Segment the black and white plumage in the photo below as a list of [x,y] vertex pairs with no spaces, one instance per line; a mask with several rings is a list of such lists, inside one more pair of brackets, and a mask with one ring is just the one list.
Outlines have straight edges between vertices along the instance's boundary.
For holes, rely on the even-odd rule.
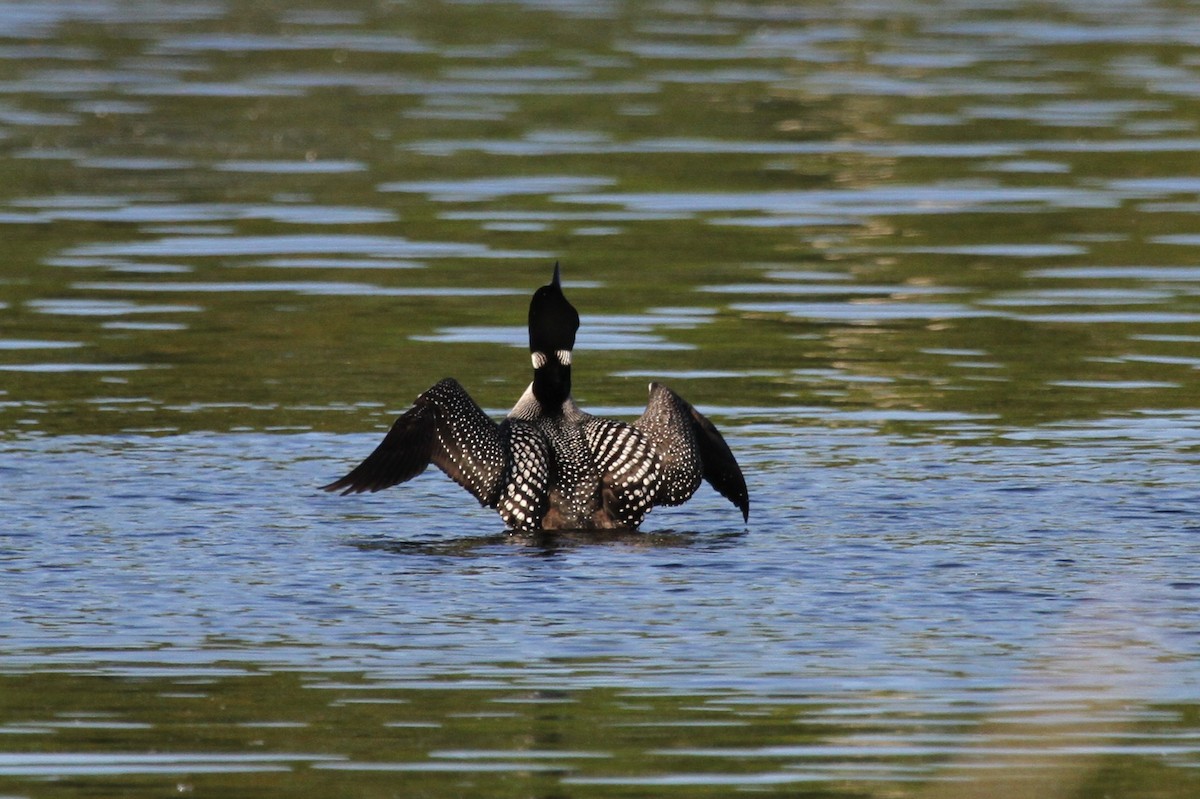
[[487,416],[454,378],[445,378],[419,396],[411,409],[400,416],[375,451],[344,477],[323,488],[345,494],[379,490],[413,479],[432,463],[472,494],[483,506],[495,509],[511,529],[526,531],[561,529],[636,529],[652,507],[683,504],[705,479],[740,510],[748,522],[749,502],[746,484],[736,460],[715,425],[667,387],[652,382],[646,411],[632,424],[593,416],[580,409],[571,398],[571,355],[580,318],[562,292],[558,264],[551,283],[538,289],[529,306],[529,334],[534,380],[504,420],[498,423]]

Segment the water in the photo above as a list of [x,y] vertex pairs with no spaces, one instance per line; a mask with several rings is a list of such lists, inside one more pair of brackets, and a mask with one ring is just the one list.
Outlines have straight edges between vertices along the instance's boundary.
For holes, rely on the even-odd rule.
[[[204,2],[7,3],[0,7],[0,227],[6,247],[0,282],[0,794],[35,797],[106,795],[730,796],[1194,796],[1200,788],[1198,453],[1200,368],[1198,19],[1191,7],[1162,3],[908,3],[309,3],[302,7]],[[558,259],[581,316],[576,395],[591,411],[636,416],[649,380],[666,380],[722,426],[748,477],[751,523],[707,487],[684,508],[655,510],[637,535],[515,537],[439,474],[375,496],[340,498],[315,491],[361,458],[417,392],[452,373],[494,414],[504,413],[528,381],[523,327],[528,297]]]

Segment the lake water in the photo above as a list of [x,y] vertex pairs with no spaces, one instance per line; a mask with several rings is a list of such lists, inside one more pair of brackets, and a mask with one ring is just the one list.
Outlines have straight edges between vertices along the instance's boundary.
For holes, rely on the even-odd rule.
[[[0,794],[6,797],[159,796],[720,797],[1194,797],[1200,787],[1200,17],[1188,2],[554,2],[101,2],[0,3]],[[744,467],[752,501],[750,523],[707,487],[686,507],[655,510],[637,535],[518,537],[437,472],[376,496],[336,497],[316,491],[367,454],[397,413],[437,379],[451,374],[498,416],[529,381],[523,329],[528,299],[558,259],[583,323],[575,355],[577,399],[592,411],[628,418],[641,412],[648,380],[668,382],[719,424]]]

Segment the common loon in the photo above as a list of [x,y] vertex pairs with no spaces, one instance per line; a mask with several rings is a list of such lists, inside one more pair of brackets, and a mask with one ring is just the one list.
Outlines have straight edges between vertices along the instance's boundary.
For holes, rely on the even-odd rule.
[[703,478],[736,506],[748,522],[749,502],[745,480],[733,455],[715,425],[669,388],[651,382],[647,409],[633,425],[590,415],[579,408],[571,397],[571,360],[580,316],[563,294],[557,262],[551,282],[536,291],[529,306],[528,329],[534,379],[502,423],[492,421],[454,378],[445,378],[417,397],[413,407],[399,417],[376,450],[344,477],[322,488],[347,494],[379,490],[411,480],[433,463],[485,506],[496,510],[511,530],[527,531],[564,529],[636,529],[652,507],[680,505],[694,494]]

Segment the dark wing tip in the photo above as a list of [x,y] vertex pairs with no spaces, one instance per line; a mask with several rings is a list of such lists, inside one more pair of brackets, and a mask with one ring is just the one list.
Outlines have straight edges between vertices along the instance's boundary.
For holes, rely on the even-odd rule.
[[380,491],[384,486],[374,486],[354,474],[360,470],[356,469],[337,481],[319,487],[319,490],[330,492],[338,492],[343,495]]
[[335,492],[340,491],[344,495],[348,493],[353,493],[355,489],[348,481],[349,475],[326,485],[320,486],[318,490],[329,492]]
[[723,462],[720,468],[705,469],[705,477],[712,486],[738,508],[742,512],[744,522],[748,522],[749,512],[749,501],[748,492],[744,478],[736,462],[730,453],[728,463]]
[[749,497],[744,477],[734,455],[718,430],[704,415],[693,407],[690,408],[698,446],[703,467],[703,477],[723,496],[732,502],[742,513],[744,522],[748,522],[749,510]]
[[370,455],[343,477],[320,488],[325,491],[340,491],[342,495],[378,491],[411,479],[424,471],[430,461],[433,436],[432,409],[418,397],[418,401],[412,408],[397,419],[383,440]]

